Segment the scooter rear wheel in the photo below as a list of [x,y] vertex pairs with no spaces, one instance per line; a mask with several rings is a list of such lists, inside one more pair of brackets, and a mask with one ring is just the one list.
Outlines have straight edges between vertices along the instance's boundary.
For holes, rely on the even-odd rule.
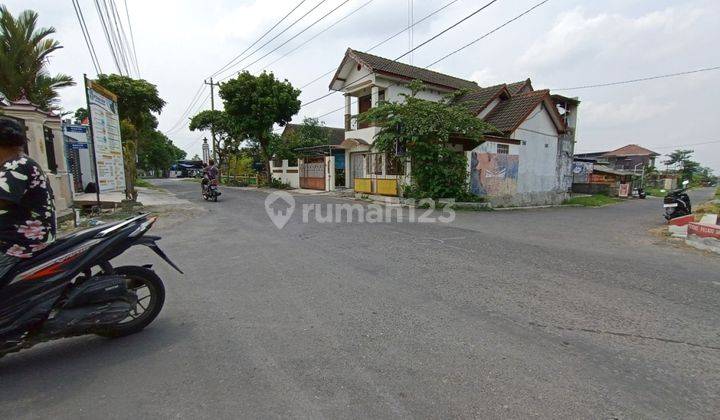
[[122,266],[114,269],[115,274],[126,276],[129,290],[133,290],[138,296],[138,301],[136,309],[124,320],[110,327],[106,327],[95,334],[106,337],[120,337],[129,335],[140,331],[152,322],[158,315],[162,309],[165,298],[165,289],[162,281],[156,273],[148,268],[136,266]]

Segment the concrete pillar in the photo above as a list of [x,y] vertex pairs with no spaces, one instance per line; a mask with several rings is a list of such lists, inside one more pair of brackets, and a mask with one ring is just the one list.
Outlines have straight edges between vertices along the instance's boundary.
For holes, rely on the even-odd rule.
[[351,96],[347,94],[345,94],[345,106],[344,104],[345,110],[345,130],[350,132],[351,128]]
[[371,88],[371,107],[373,108],[377,107],[379,100],[379,87],[374,85]]
[[326,177],[325,190],[328,191],[335,191],[335,156],[325,156],[325,179]]

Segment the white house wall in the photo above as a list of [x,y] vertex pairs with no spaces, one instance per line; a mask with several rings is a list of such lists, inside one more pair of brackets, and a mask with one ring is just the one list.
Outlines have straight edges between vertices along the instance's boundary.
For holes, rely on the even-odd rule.
[[558,132],[552,120],[544,106],[540,104],[530,115],[528,119],[513,133],[511,137],[521,141],[519,158],[518,195],[538,196],[538,194],[557,193],[561,191],[557,171],[558,141]]
[[[403,94],[407,95],[411,95],[411,90],[405,86],[400,85],[390,84],[390,86],[385,89],[385,100],[389,102],[404,102],[404,98]],[[430,89],[424,90],[417,93],[416,97],[426,100],[437,102],[443,98],[443,93]]]

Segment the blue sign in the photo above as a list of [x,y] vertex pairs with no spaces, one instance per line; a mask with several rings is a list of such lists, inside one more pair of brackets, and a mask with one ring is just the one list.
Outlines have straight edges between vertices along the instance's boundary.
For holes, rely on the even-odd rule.
[[69,132],[75,132],[86,133],[88,128],[84,126],[65,126],[66,131]]
[[74,150],[83,149],[88,149],[88,143],[68,143],[69,148]]

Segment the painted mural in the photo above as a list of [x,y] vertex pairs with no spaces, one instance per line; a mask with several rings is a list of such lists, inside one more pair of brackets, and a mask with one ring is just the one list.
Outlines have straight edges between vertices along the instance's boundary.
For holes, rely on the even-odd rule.
[[519,160],[519,155],[500,154],[484,152],[473,152],[471,155],[471,193],[481,196],[495,196],[512,195],[516,193],[517,187]]

